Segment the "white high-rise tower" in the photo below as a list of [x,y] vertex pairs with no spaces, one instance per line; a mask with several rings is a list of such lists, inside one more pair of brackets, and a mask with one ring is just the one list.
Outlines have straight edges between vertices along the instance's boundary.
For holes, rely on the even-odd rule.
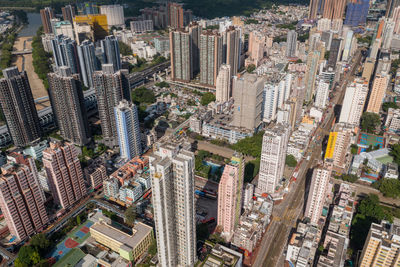
[[196,253],[196,228],[194,194],[194,166],[195,158],[193,152],[189,152],[190,144],[186,143],[174,143],[172,140],[165,143],[157,144],[157,151],[149,157],[150,161],[150,171],[152,182],[152,198],[157,241],[158,257],[161,266],[193,266],[197,260]]

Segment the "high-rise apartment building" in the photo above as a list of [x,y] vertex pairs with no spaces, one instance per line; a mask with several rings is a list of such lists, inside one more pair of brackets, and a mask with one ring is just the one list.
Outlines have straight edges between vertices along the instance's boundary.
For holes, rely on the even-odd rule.
[[93,88],[94,84],[93,83],[93,73],[101,69],[100,63],[98,59],[95,54],[95,48],[94,43],[88,40],[84,40],[81,44],[77,46],[77,50],[82,80],[85,87],[89,88]]
[[244,160],[242,155],[234,155],[232,158],[230,163],[225,165],[224,171],[221,178],[218,188],[218,225],[222,227],[222,234],[225,239],[229,241],[232,237],[234,232],[235,227],[238,225],[242,207],[243,180],[244,178]]
[[71,5],[66,5],[66,6],[61,8],[63,19],[65,21],[69,21],[72,25],[73,23],[73,19],[75,15],[75,7]]
[[318,7],[320,0],[310,0],[309,8],[308,12],[309,10],[308,18],[313,20],[317,18],[318,11]]
[[348,127],[344,124],[340,123],[337,123],[334,128],[332,132],[330,132],[324,160],[327,162],[332,163],[335,171],[342,172],[346,170],[347,165],[349,162],[347,158],[351,142],[352,134],[352,127]]
[[119,46],[118,41],[115,36],[111,35],[112,36],[106,36],[104,40],[101,40],[101,46],[105,56],[105,63],[109,64],[113,64],[115,72],[121,69],[121,63]]
[[116,5],[104,5],[100,6],[100,14],[102,14],[106,15],[107,19],[107,23],[109,28],[113,27],[120,27],[124,28],[125,26],[125,22],[123,6],[115,4]]
[[97,102],[102,131],[103,139],[109,146],[113,146],[117,145],[117,129],[115,123],[115,118],[114,109],[123,99],[130,100],[129,86],[125,74],[120,70],[115,72],[112,64],[102,64],[102,71],[96,71],[93,75],[93,82],[96,93]]
[[393,13],[396,7],[400,6],[400,1],[398,0],[389,0],[387,1],[386,12],[385,17],[388,18],[393,16]]
[[395,217],[393,224],[387,221],[383,221],[379,224],[375,223],[372,223],[360,257],[359,264],[360,267],[377,266],[398,266],[400,263],[399,251],[400,249],[400,224],[399,220]]
[[75,39],[75,34],[72,25],[69,21],[56,21],[52,23],[54,36],[62,35],[69,38],[73,40]]
[[247,73],[240,77],[234,76],[232,88],[233,94],[233,98],[235,99],[234,106],[234,114],[233,118],[232,125],[238,127],[243,127],[250,130],[254,130],[258,128],[261,122],[262,112],[262,104],[263,100],[262,93],[263,95],[264,82],[263,78],[258,76],[254,74],[249,74]]
[[17,67],[11,67],[2,70],[4,78],[0,78],[0,106],[5,118],[9,132],[15,145],[21,147],[25,146],[41,137],[41,130],[39,122],[39,118],[36,109],[31,89],[26,72],[19,72]]
[[169,32],[170,44],[171,66],[171,79],[178,81],[189,82],[193,77],[193,73],[191,61],[191,40],[189,32],[181,30],[175,30]]
[[359,26],[360,25],[364,25],[366,22],[367,17],[369,8],[369,0],[354,0],[347,4],[345,22],[344,20],[344,25],[349,25],[355,27]]
[[354,125],[358,125],[360,121],[361,115],[362,115],[368,92],[368,83],[364,79],[356,78],[346,89],[345,97],[344,98],[340,115],[339,122],[348,123]]
[[220,68],[216,83],[216,101],[221,103],[225,102],[229,100],[231,96],[231,79],[232,81],[231,69],[229,65],[222,64]]
[[191,11],[185,11],[183,8],[182,4],[173,2],[168,2],[167,7],[168,26],[169,26],[174,29],[183,29],[191,20]]
[[278,98],[279,93],[278,90],[278,86],[275,84],[266,83],[263,92],[263,121],[268,123],[276,119],[277,108]]
[[333,20],[338,19],[342,19],[343,17],[347,2],[347,0],[325,0],[324,3],[323,14],[323,18],[331,19]]
[[287,39],[286,46],[287,44],[286,51],[286,57],[294,57],[296,56],[297,48],[297,32],[294,30],[289,30],[287,34]]
[[114,109],[116,124],[117,131],[120,150],[120,156],[126,160],[130,160],[136,156],[139,156],[142,152],[140,133],[139,123],[138,112],[137,108],[135,104],[131,103],[124,99]]
[[388,85],[389,79],[388,75],[383,74],[379,74],[375,76],[375,77],[372,88],[369,98],[369,100],[367,108],[367,112],[371,112],[379,114],[382,104],[382,102],[385,96],[387,87]]
[[246,66],[252,64],[253,64],[257,67],[259,64],[260,60],[264,57],[264,53],[266,40],[266,36],[265,36],[261,33],[256,31],[252,31],[249,35],[249,47],[248,49],[249,57],[246,61]]
[[305,100],[307,101],[311,101],[314,95],[316,77],[318,69],[321,54],[319,51],[315,50],[314,51],[310,53],[307,57],[307,70],[305,80],[305,87],[306,91]]
[[200,36],[200,84],[216,87],[216,80],[218,73],[220,67],[222,63],[222,50],[223,52],[222,37],[218,33],[210,31],[204,31]]
[[77,145],[81,146],[87,144],[90,140],[90,133],[83,93],[81,82],[78,74],[72,74],[70,68],[65,66],[63,66],[58,69],[58,73],[52,73],[48,74],[49,86],[49,95],[54,114],[56,118],[57,124],[59,127],[61,136],[65,139]]
[[53,196],[55,203],[65,209],[69,208],[85,196],[87,192],[79,159],[78,158],[78,154],[74,145],[70,143],[52,142],[49,147],[43,153],[43,164],[46,171],[51,192]]
[[199,72],[200,68],[200,37],[202,29],[202,27],[196,22],[192,22],[188,25],[188,29],[190,41],[190,64],[192,75],[193,76]]
[[324,109],[326,106],[328,102],[329,91],[329,87],[330,87],[329,83],[328,83],[321,80],[318,83],[318,87],[317,87],[315,99],[314,106]]
[[90,30],[93,34],[94,41],[101,40],[105,38],[109,33],[108,29],[107,16],[104,14],[87,14],[85,15],[78,15],[74,17],[74,25],[75,31],[77,31],[78,25],[86,25]]
[[183,27],[183,9],[182,5],[177,3],[171,2],[169,2],[167,7],[168,9],[168,26],[175,29],[182,29]]
[[230,26],[223,34],[223,52],[225,56],[225,58],[224,62],[231,67],[231,74],[232,76],[236,75],[239,69],[239,64],[241,49],[240,45],[241,33],[240,29],[233,27],[235,26]]
[[328,68],[332,68],[332,69],[336,68],[336,64],[340,55],[341,51],[342,41],[341,39],[337,39],[333,38],[331,43],[329,56],[328,61]]
[[57,36],[51,41],[52,45],[53,55],[56,67],[59,68],[62,66],[66,66],[70,68],[72,73],[80,73],[78,54],[77,49],[76,41],[62,35]]
[[172,79],[178,81],[189,82],[199,72],[200,68],[200,36],[202,28],[199,24],[193,22],[185,29],[179,29],[171,30],[169,36],[169,46],[171,58],[171,75]]
[[287,144],[289,139],[290,131],[290,126],[285,124],[270,124],[265,131],[262,144],[261,155],[259,178],[257,188],[262,193],[273,193],[276,191],[279,181],[282,179],[285,165],[285,161],[287,148]]
[[38,175],[34,161],[32,159],[28,161],[28,165],[24,164],[6,164],[1,167],[0,184],[0,207],[3,213],[6,222],[10,232],[18,241],[22,241],[36,233],[41,232],[47,225],[49,221],[44,205],[44,201],[41,196],[41,188],[37,179],[35,179],[34,175]]
[[130,22],[130,28],[133,33],[144,33],[149,31],[153,31],[154,29],[153,21],[151,20],[136,20]]
[[313,174],[311,180],[311,185],[308,196],[307,201],[305,213],[305,217],[310,218],[312,224],[317,224],[319,220],[322,213],[323,206],[328,192],[330,176],[331,176],[331,170],[329,166],[321,166],[313,169]]
[[182,143],[176,143],[169,141],[168,143],[156,144],[158,148],[154,154],[149,157],[150,163],[150,173],[152,181],[152,200],[154,211],[154,217],[157,241],[157,246],[158,260],[162,266],[193,266],[197,260],[196,255],[196,228],[194,194],[194,163],[195,159],[194,155],[190,150],[190,144]]
[[53,32],[52,26],[51,23],[51,19],[54,19],[55,17],[53,9],[49,7],[47,7],[45,8],[40,10],[40,14],[44,33],[49,34]]

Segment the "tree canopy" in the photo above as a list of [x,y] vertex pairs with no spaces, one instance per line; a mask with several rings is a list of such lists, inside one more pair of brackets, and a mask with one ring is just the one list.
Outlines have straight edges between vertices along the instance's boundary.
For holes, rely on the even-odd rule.
[[132,49],[126,44],[121,41],[118,41],[120,53],[124,56],[128,56],[133,55]]
[[247,69],[246,69],[248,73],[253,73],[253,72],[256,68],[257,67],[253,64],[251,64],[247,66]]
[[297,163],[297,161],[295,157],[292,155],[290,154],[286,156],[286,158],[285,162],[287,166],[292,167],[296,167]]
[[263,137],[264,132],[262,131],[250,137],[247,137],[238,141],[237,143],[232,145],[232,149],[233,149],[246,155],[249,155],[255,157],[255,158],[259,158],[261,154],[261,150]]
[[385,211],[379,203],[379,196],[372,194],[368,196],[360,202],[357,208],[357,213],[353,218],[351,230],[350,234],[351,240],[351,246],[354,252],[362,249],[369,231],[370,227],[372,223],[379,223],[382,219],[392,220],[392,215],[385,212]]
[[361,119],[361,130],[368,133],[372,133],[372,134],[376,132],[376,130],[380,125],[381,124],[380,117],[378,114],[369,112],[365,112],[362,116]]
[[154,93],[150,90],[144,87],[140,87],[132,91],[132,101],[136,104],[144,103],[149,104],[154,103],[156,100]]
[[397,104],[396,102],[385,102],[384,104],[383,102],[382,108],[384,112],[388,112],[389,108],[398,109],[400,108]]
[[200,101],[203,106],[206,106],[210,103],[216,100],[216,98],[214,94],[210,92],[207,92],[203,94],[201,98],[201,101]]
[[400,144],[396,144],[392,146],[392,151],[391,149],[390,155],[394,158],[394,162],[398,165],[400,165]]
[[129,225],[133,226],[134,223],[136,218],[136,210],[135,206],[131,206],[129,207],[128,207],[124,213],[126,219],[126,223]]

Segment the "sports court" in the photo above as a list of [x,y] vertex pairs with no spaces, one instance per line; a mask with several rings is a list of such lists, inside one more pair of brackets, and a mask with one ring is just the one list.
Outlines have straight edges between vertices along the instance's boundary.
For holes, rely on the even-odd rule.
[[93,222],[88,220],[81,225],[75,228],[72,232],[68,233],[66,238],[64,240],[57,244],[57,245],[53,250],[49,256],[49,258],[53,258],[57,261],[61,260],[65,255],[69,254],[70,251],[78,246],[84,242],[90,235],[90,229],[89,229],[93,224]]

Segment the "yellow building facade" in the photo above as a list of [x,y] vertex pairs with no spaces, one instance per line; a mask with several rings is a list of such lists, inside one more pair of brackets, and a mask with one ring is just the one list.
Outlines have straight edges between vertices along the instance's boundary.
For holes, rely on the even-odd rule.
[[107,16],[103,14],[91,14],[89,15],[79,15],[74,17],[74,25],[84,25],[86,24],[90,26],[93,31],[95,40],[104,39],[108,34],[109,36],[108,29]]
[[109,225],[103,221],[99,221],[93,225],[90,229],[91,237],[95,239],[99,243],[120,254],[120,256],[130,261],[137,261],[141,255],[147,251],[149,247],[152,243],[154,239],[153,228],[149,226],[142,223],[137,223],[132,230],[133,234],[130,235],[115,228]]

